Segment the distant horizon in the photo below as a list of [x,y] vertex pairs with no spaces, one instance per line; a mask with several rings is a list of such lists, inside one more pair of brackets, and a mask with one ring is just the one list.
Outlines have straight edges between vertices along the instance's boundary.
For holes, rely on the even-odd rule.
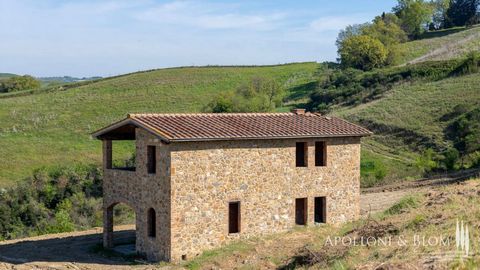
[[66,75],[44,76],[35,76],[31,74],[20,74],[8,72],[0,72],[0,74],[9,74],[21,76],[25,75],[29,75],[38,78],[52,78],[59,77],[57,78],[69,77],[81,79],[84,78],[96,78],[94,77],[105,78],[119,76],[143,72],[158,70],[170,69],[191,68],[206,68],[213,67],[211,68],[217,67],[222,68],[222,67],[226,68],[231,67],[246,67],[244,68],[253,67],[269,67],[286,65],[290,65],[308,63],[314,63],[318,64],[326,62],[331,62],[329,61],[324,61],[320,62],[316,61],[303,61],[299,62],[293,62],[273,64],[263,64],[253,65],[249,64],[241,65],[201,65],[181,66],[163,67],[141,70],[133,71],[119,74],[115,74],[106,76],[76,76]]
[[221,0],[199,1],[192,0],[180,1],[141,0],[135,1],[100,1],[48,0],[44,1],[22,0],[5,0],[0,2],[0,10],[9,10],[0,16],[0,24],[9,26],[0,29],[4,41],[0,45],[0,72],[23,75],[27,74],[37,77],[107,77],[154,69],[196,66],[227,66],[274,65],[301,62],[314,62],[335,61],[337,57],[335,42],[339,30],[350,24],[366,23],[383,12],[389,12],[396,2],[392,0],[384,1],[367,0],[361,2],[350,0],[338,2],[324,1],[298,1],[294,3],[287,1],[229,1]]

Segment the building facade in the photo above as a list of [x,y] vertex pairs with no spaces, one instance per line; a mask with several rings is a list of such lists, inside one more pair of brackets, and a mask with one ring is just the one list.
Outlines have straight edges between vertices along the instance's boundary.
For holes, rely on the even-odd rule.
[[[113,247],[113,207],[118,203],[125,203],[134,209],[136,216],[136,250],[151,260],[179,261],[189,259],[206,250],[218,247],[233,240],[287,231],[295,227],[325,223],[336,224],[357,219],[359,215],[360,177],[360,138],[369,135],[369,131],[340,119],[297,111],[293,113],[271,114],[221,114],[217,115],[195,114],[155,114],[131,115],[126,119],[96,132],[93,136],[103,140],[104,170],[104,247]],[[112,168],[112,141],[136,139],[136,169]]]

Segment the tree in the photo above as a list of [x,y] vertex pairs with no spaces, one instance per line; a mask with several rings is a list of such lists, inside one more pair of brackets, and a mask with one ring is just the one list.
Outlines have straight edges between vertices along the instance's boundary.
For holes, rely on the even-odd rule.
[[478,14],[479,10],[480,0],[451,0],[450,5],[446,13],[446,27],[460,26],[471,25],[479,22],[480,19]]
[[344,41],[349,38],[360,35],[363,33],[363,29],[369,26],[371,24],[367,23],[363,23],[365,24],[355,24],[346,26],[346,28],[340,31],[337,37],[336,42],[337,50],[341,50],[340,49]]
[[423,0],[398,0],[397,6],[393,8],[393,12],[400,18],[402,26],[404,30],[410,37],[415,38],[424,32],[425,28],[432,18],[432,5],[428,3]]
[[432,22],[429,27],[429,30],[437,30],[445,27],[446,26],[447,16],[447,10],[449,9],[450,3],[451,0],[434,0],[433,2],[432,0],[433,9]]
[[367,35],[371,37],[379,40],[387,47],[400,43],[405,42],[408,40],[407,36],[400,26],[401,22],[395,14],[389,13],[385,13],[380,16],[376,17],[371,24],[365,27],[361,31],[363,35]]
[[400,53],[399,49],[397,45],[400,43],[406,42],[408,39],[407,34],[403,30],[400,25],[400,20],[395,14],[391,13],[384,13],[380,16],[377,16],[370,25],[367,26],[362,29],[362,34],[378,39],[386,48],[388,52],[388,55],[386,63],[388,64],[392,64]]
[[34,89],[40,87],[40,82],[31,76],[27,75],[23,75],[25,76],[15,76],[0,82],[0,92],[9,92],[25,90],[30,89]]
[[366,35],[361,35],[348,38],[344,40],[340,49],[339,53],[342,65],[346,67],[352,67],[365,70],[370,70],[374,68],[383,66],[387,59],[387,50],[383,44],[379,40]]

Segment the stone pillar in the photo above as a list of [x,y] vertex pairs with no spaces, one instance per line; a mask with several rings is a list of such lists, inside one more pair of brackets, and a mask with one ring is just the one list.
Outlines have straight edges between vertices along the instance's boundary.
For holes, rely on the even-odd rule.
[[103,246],[106,248],[113,248],[113,206],[111,206],[107,208],[104,208],[103,219]]
[[103,165],[104,169],[111,169],[112,167],[112,141],[110,140],[102,140],[103,144]]

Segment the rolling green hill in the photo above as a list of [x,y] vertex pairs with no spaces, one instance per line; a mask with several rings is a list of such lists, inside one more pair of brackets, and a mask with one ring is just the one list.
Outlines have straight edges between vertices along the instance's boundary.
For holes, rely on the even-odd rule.
[[[20,95],[0,96],[0,185],[8,185],[31,174],[34,169],[40,166],[65,165],[80,163],[100,162],[101,149],[98,141],[91,139],[89,134],[99,128],[125,117],[127,113],[144,112],[199,112],[214,96],[223,91],[235,89],[238,85],[256,76],[275,79],[290,90],[313,80],[318,67],[317,63],[299,63],[274,66],[244,67],[196,67],[163,69],[134,73],[82,84],[72,88],[57,87],[36,92],[27,92]],[[119,144],[118,158],[127,157],[131,152],[130,146]]]
[[398,45],[403,55],[397,60],[398,64],[413,63],[436,60],[445,60],[462,57],[471,51],[480,51],[480,26],[470,28],[460,27],[425,33],[421,39],[405,43]]
[[[21,92],[0,94],[0,186],[6,186],[31,174],[34,169],[42,166],[67,165],[100,162],[100,143],[90,138],[90,133],[99,128],[124,117],[127,113],[144,112],[199,112],[215,96],[224,91],[231,90],[257,76],[275,79],[288,90],[288,98],[285,107],[277,109],[284,112],[293,106],[303,106],[308,100],[308,95],[318,87],[319,82],[330,76],[331,70],[326,65],[314,63],[297,63],[274,66],[228,67],[191,67],[151,70],[91,81],[47,87]],[[424,148],[444,149],[453,143],[445,137],[445,129],[453,120],[444,118],[456,107],[478,107],[480,103],[480,75],[476,73],[468,76],[447,76],[427,80],[420,78],[393,83],[392,87],[374,99],[355,104],[334,106],[332,113],[346,118],[371,128],[377,134],[364,140],[362,155],[362,174],[364,178],[380,178],[363,184],[367,185],[420,177],[420,171],[414,164]],[[470,51],[480,49],[480,27],[466,29],[460,28],[428,33],[422,39],[401,44],[405,53],[401,62],[414,66],[421,62],[462,57]],[[132,150],[129,144],[117,144],[117,159],[126,159]],[[448,54],[442,53],[446,48],[450,50]],[[380,166],[381,171],[371,169]]]
[[0,80],[5,79],[7,79],[14,76],[18,76],[18,75],[10,73],[0,73]]

